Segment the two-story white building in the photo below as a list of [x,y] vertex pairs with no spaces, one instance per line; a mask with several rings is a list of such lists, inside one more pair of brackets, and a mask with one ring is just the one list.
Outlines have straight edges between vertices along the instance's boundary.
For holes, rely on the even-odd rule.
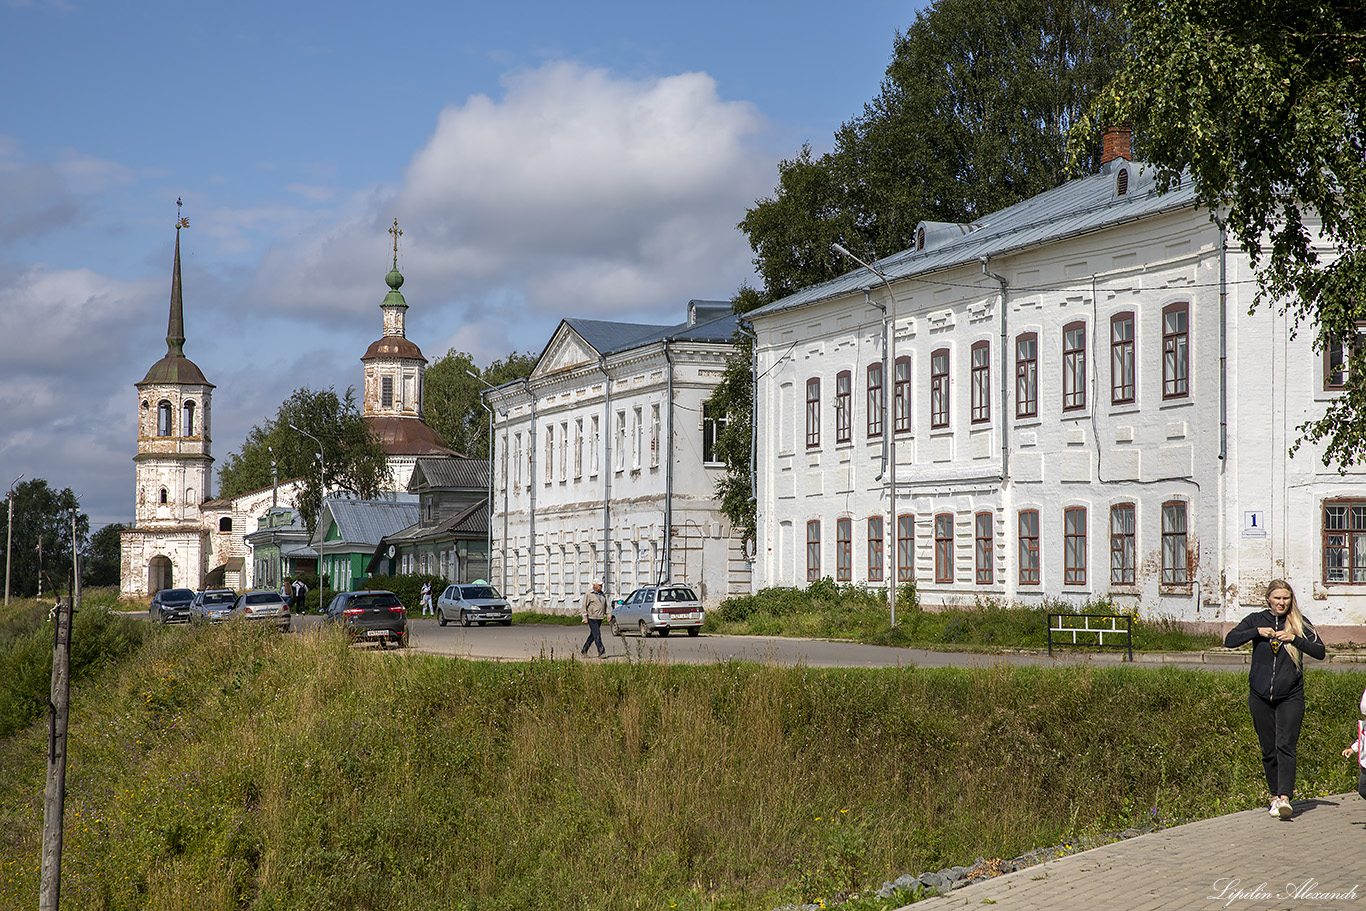
[[1246,257],[1229,243],[1214,214],[1196,207],[1189,185],[1159,196],[1148,168],[1129,160],[1126,141],[1095,176],[1077,180],[966,225],[922,223],[915,246],[748,314],[756,333],[758,546],[754,586],[800,585],[824,577],[876,587],[913,580],[926,605],[972,605],[979,597],[1035,605],[1054,598],[1078,604],[1110,598],[1117,606],[1191,622],[1229,623],[1261,603],[1265,582],[1283,576],[1295,586],[1306,615],[1322,628],[1366,625],[1366,481],[1360,468],[1340,473],[1309,443],[1290,458],[1297,426],[1316,415],[1344,383],[1340,352],[1316,353],[1311,335],[1266,306],[1249,313],[1257,287]]
[[484,398],[494,415],[494,459],[491,578],[519,609],[572,612],[594,580],[602,580],[611,597],[622,597],[636,587],[660,581],[687,583],[710,605],[732,594],[748,593],[751,579],[742,541],[721,512],[715,486],[725,469],[713,450],[720,424],[704,413],[704,404],[723,374],[736,325],[728,302],[690,301],[685,323],[667,326],[570,319],[561,321],[529,377],[489,390]]

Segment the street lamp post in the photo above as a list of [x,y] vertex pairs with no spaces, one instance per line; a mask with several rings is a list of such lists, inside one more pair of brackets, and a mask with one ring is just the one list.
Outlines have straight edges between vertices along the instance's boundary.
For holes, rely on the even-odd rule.
[[[318,527],[315,527],[315,531],[320,531],[325,495],[325,473],[323,444],[318,438],[291,423],[286,422],[290,428],[312,440],[318,447],[319,477],[319,500]],[[318,543],[319,597],[320,611],[324,603],[322,595],[323,542],[321,534]]]
[[[896,626],[896,591],[898,579],[898,558],[899,532],[896,508],[897,490],[897,469],[895,419],[896,373],[895,338],[898,303],[889,281],[884,272],[863,260],[838,243],[832,243],[832,249],[855,262],[878,278],[887,289],[890,300],[890,310],[886,311],[887,328],[886,337],[887,365],[884,369],[884,439],[887,455],[890,525],[889,529],[892,546],[889,550],[888,571],[888,599],[891,627]],[[891,394],[887,394],[889,385]]]
[[10,486],[8,494],[8,515],[5,582],[4,604],[8,606],[10,599],[11,555],[15,486],[24,476],[23,472]]

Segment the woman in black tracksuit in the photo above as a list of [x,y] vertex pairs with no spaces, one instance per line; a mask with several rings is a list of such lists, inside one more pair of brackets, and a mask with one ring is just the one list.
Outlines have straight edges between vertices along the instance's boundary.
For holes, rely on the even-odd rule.
[[1288,820],[1293,812],[1290,802],[1295,780],[1297,744],[1305,709],[1302,664],[1303,653],[1322,661],[1326,652],[1324,644],[1299,610],[1291,587],[1284,580],[1273,580],[1267,587],[1267,609],[1249,614],[1226,637],[1224,646],[1232,648],[1253,642],[1249,674],[1249,708],[1260,745],[1266,779],[1271,796],[1270,814]]

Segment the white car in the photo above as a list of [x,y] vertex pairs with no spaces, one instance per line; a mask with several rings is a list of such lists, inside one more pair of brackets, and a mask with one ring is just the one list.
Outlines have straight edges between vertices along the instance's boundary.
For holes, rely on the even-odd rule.
[[617,636],[622,636],[626,630],[636,631],[644,638],[653,632],[666,637],[674,630],[686,630],[689,636],[699,636],[705,617],[705,612],[695,592],[687,585],[666,584],[640,588],[615,606],[610,624],[611,632]]
[[289,606],[279,592],[271,590],[256,590],[247,592],[239,596],[231,613],[230,617],[243,617],[249,621],[272,623],[285,633],[291,629],[291,616]]

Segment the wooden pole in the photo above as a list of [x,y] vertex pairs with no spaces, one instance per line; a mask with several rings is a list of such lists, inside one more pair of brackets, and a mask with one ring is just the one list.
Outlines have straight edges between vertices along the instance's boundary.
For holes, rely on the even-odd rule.
[[[50,702],[50,735],[45,800],[39,911],[59,911],[66,763],[66,750],[69,704],[70,645],[72,618],[80,597],[80,575],[77,549],[73,546],[71,596],[64,606],[58,593],[55,622],[53,666]],[[76,512],[72,510],[72,541],[76,541]]]

